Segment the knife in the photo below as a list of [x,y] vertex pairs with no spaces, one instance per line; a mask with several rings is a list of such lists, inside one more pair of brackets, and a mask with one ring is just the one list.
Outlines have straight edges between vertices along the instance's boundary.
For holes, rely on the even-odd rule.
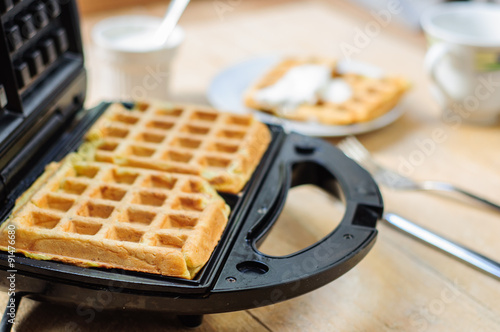
[[437,248],[454,257],[464,262],[469,264],[473,267],[494,277],[500,280],[500,263],[497,262],[459,244],[444,238],[402,217],[392,213],[385,213],[383,219],[393,227],[408,234],[409,234],[425,243]]

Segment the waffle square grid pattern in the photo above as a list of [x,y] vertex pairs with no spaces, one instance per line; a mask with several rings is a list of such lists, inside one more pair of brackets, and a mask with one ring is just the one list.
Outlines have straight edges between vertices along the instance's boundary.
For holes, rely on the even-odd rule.
[[8,229],[16,228],[16,251],[35,259],[60,261],[80,266],[115,268],[192,279],[206,263],[218,242],[228,220],[230,209],[215,189],[226,189],[237,194],[249,179],[271,140],[268,127],[249,116],[220,113],[214,110],[185,105],[137,103],[130,109],[121,104],[112,104],[88,132],[85,143],[59,163],[52,163],[30,188],[18,200],[10,217],[0,228],[0,250],[8,251]]
[[212,187],[198,176],[167,173],[78,160],[79,156],[72,153],[61,165],[51,164],[41,180],[41,186],[15,216],[16,224],[16,248],[34,258],[59,260],[83,266],[114,267],[186,278],[190,279],[207,261],[225,226],[230,209]]
[[170,172],[200,175],[206,179],[220,192],[239,193],[250,177],[270,142],[270,133],[265,125],[257,121],[250,115],[237,115],[226,113],[220,113],[212,109],[183,105],[138,103],[131,111],[120,104],[113,104],[99,122],[96,123],[87,135],[87,140],[97,148],[91,148],[95,153],[93,157],[96,161],[109,162],[126,166],[160,170]]

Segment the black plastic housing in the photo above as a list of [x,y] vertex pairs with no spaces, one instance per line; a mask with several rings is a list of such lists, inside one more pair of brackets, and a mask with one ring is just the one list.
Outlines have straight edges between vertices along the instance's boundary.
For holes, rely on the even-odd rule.
[[[100,299],[104,293],[107,300],[99,305],[107,309],[133,309],[162,311],[187,316],[186,324],[194,326],[200,323],[201,314],[247,309],[282,301],[305,293],[332,281],[346,272],[362,259],[373,245],[377,236],[376,223],[382,214],[383,204],[379,190],[369,174],[329,143],[295,134],[286,134],[281,127],[269,125],[273,140],[254,174],[242,192],[237,195],[221,194],[232,209],[228,224],[220,241],[207,264],[193,281],[151,274],[109,269],[83,268],[52,261],[41,261],[15,255],[15,273],[10,270],[7,253],[0,251],[0,289],[7,291],[9,287],[8,275],[16,274],[16,306],[23,295],[35,299],[75,305],[86,305],[88,298]],[[43,171],[47,164],[61,159],[80,145],[85,133],[110,104],[106,102],[91,110],[82,109],[86,93],[86,75],[83,65],[83,55],[77,8],[74,0],[36,0],[0,1],[0,181],[0,223],[4,222],[11,212],[17,199]],[[290,187],[310,183],[344,199],[346,211],[339,226],[319,242],[301,251],[285,257],[273,257],[259,252],[258,246],[281,214]],[[7,329],[8,325],[1,325],[0,330]]]

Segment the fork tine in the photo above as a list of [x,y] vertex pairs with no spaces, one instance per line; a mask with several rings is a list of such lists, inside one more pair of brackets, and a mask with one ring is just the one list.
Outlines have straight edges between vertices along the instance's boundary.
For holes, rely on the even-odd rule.
[[349,157],[355,160],[356,160],[360,157],[355,153],[355,151],[351,146],[349,137],[348,137],[344,139],[337,144],[338,148],[342,151]]
[[336,145],[349,157],[361,164],[365,167],[373,170],[379,167],[373,160],[368,150],[353,136],[349,136],[343,140]]
[[414,181],[380,165],[374,160],[368,150],[353,136],[350,136],[338,143],[338,147],[350,158],[357,162],[369,172],[371,173],[376,181],[391,188],[402,189],[406,189],[415,188],[416,185]]
[[348,139],[352,147],[357,149],[361,155],[368,156],[370,155],[369,151],[353,136],[349,136]]
[[342,141],[338,144],[339,148],[346,154],[356,160],[361,160],[365,158],[369,153],[364,149],[359,147],[360,143],[353,136],[349,136]]

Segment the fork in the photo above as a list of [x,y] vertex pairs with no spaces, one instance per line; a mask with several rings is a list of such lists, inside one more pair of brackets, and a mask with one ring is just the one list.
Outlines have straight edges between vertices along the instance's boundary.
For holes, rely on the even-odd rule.
[[353,136],[349,136],[337,144],[337,147],[345,153],[349,157],[358,163],[373,175],[376,182],[386,187],[398,190],[421,190],[430,191],[455,192],[480,202],[500,212],[500,205],[494,203],[484,198],[478,196],[468,191],[458,187],[450,183],[437,181],[416,181],[378,164],[372,157],[368,150]]

